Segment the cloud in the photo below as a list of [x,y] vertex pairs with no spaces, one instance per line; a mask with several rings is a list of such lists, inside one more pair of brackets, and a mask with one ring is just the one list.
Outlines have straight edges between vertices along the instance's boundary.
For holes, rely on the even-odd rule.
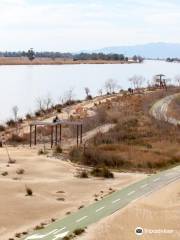
[[[8,49],[12,50],[21,49],[32,47],[43,50],[76,50],[90,48],[95,48],[112,45],[133,44],[154,41],[170,41],[175,42],[180,41],[180,34],[178,28],[180,24],[180,2],[176,0],[167,1],[157,0],[146,1],[142,0],[99,0],[95,1],[87,0],[37,0],[0,0],[0,7],[1,11],[0,18],[0,30],[1,40],[0,45],[1,49]],[[169,30],[170,34],[166,31]]]

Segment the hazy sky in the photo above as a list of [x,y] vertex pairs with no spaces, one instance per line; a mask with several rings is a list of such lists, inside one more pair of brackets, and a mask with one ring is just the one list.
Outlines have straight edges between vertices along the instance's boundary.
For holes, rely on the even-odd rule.
[[36,50],[78,51],[83,49],[95,49],[110,46],[125,45],[152,42],[180,42],[180,0],[0,0],[0,50],[25,50],[32,47]]

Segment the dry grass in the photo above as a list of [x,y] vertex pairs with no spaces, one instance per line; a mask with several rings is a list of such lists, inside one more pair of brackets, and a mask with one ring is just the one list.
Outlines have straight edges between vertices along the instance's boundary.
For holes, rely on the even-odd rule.
[[174,165],[179,164],[180,160],[179,144],[180,142],[180,129],[165,122],[161,122],[151,118],[148,112],[149,107],[154,103],[154,101],[164,95],[164,92],[158,92],[150,94],[138,96],[140,95],[118,97],[118,98],[113,101],[110,108],[106,105],[102,106],[105,108],[108,121],[115,122],[117,123],[115,127],[105,134],[99,133],[89,142],[88,146],[84,151],[73,149],[70,155],[72,160],[78,162],[91,166],[104,166],[120,170],[145,171],[151,172]]
[[31,61],[26,57],[0,57],[0,65],[50,65],[73,64],[130,64],[134,62],[115,61],[111,60],[83,60],[73,61],[73,59],[55,58],[56,59],[48,58],[36,58],[32,61]]

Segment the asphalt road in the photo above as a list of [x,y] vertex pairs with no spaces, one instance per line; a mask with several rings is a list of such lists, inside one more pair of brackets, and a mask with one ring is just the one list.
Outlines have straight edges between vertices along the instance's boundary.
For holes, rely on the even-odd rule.
[[171,183],[175,181],[180,180],[180,166],[175,168],[161,172],[157,174],[147,177],[147,178],[129,186],[119,191],[115,192],[101,200],[70,215],[61,220],[55,222],[49,225],[45,229],[33,233],[28,236],[23,238],[25,240],[36,240],[40,239],[45,240],[59,240],[71,233],[76,229],[80,228],[84,228],[91,224],[95,223],[101,219],[106,217],[123,208],[130,203],[146,195],[148,195]]

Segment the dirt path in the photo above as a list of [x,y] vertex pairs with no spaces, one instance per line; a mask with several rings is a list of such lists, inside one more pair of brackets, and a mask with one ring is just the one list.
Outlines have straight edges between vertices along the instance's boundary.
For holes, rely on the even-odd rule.
[[171,95],[164,98],[155,103],[152,107],[150,111],[150,114],[157,119],[160,120],[168,122],[174,125],[180,125],[180,121],[174,118],[167,116],[168,107],[172,100],[176,98],[176,97],[180,95],[180,93],[176,93],[178,94]]

